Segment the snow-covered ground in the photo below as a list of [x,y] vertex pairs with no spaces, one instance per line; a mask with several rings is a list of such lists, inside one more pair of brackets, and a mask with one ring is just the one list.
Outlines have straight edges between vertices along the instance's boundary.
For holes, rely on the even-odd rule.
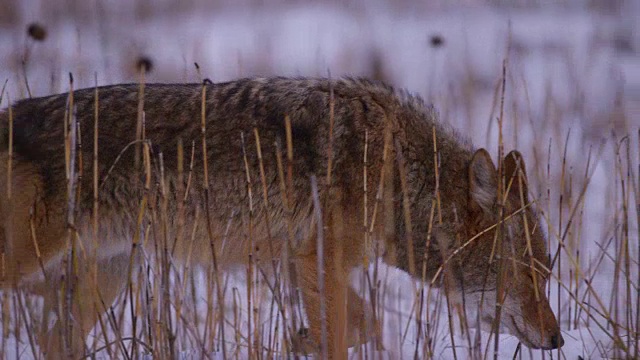
[[[377,77],[417,93],[436,105],[445,121],[449,121],[478,144],[497,154],[496,93],[507,53],[507,85],[505,103],[505,147],[523,151],[535,189],[550,220],[552,233],[563,233],[570,202],[578,202],[586,170],[590,175],[583,201],[581,220],[571,225],[563,257],[562,281],[568,285],[576,267],[565,254],[580,252],[574,260],[582,271],[577,292],[581,299],[588,290],[583,280],[592,276],[591,284],[607,309],[617,300],[619,318],[630,310],[636,316],[635,300],[615,296],[613,257],[617,256],[616,239],[607,245],[610,238],[619,239],[620,186],[616,171],[616,141],[630,135],[632,172],[638,177],[638,132],[640,125],[640,6],[637,1],[622,1],[623,9],[613,13],[594,11],[585,6],[541,8],[516,8],[469,5],[459,8],[448,6],[397,7],[378,0],[375,6],[317,4],[264,6],[234,5],[170,12],[140,18],[131,2],[112,0],[79,16],[51,18],[46,1],[28,0],[20,4],[20,16],[13,25],[0,28],[0,80],[8,79],[7,91],[11,99],[26,97],[25,76],[34,97],[68,90],[67,73],[73,72],[77,87],[93,87],[96,74],[99,85],[138,80],[134,64],[139,56],[148,56],[155,65],[145,81],[178,82],[200,80],[193,63],[199,63],[202,76],[218,81],[257,75],[289,75],[322,76],[360,75]],[[400,271],[384,268],[390,272],[386,278],[385,347],[383,358],[412,358],[415,346],[415,320],[408,321],[414,303],[413,282]],[[566,345],[552,356],[566,359],[611,357],[612,339],[584,315],[575,327],[565,320],[562,325]],[[438,358],[453,358],[445,305],[442,310],[434,356]],[[558,290],[557,280],[550,281],[552,307],[566,314],[574,310],[566,290]],[[630,250],[634,263],[631,277],[638,288],[638,223],[630,216]],[[46,25],[48,35],[44,43],[28,40],[25,28],[31,21]],[[512,358],[517,344],[516,338],[501,334],[500,358]],[[470,357],[466,335],[456,334],[456,355],[460,358]],[[521,358],[548,358],[550,353],[522,348]],[[565,187],[560,187],[565,146],[566,166]],[[594,265],[605,250],[608,255],[596,269]],[[26,350],[25,336],[16,355]],[[441,46],[433,46],[434,36],[443,40]],[[593,153],[590,168],[586,169],[589,150]],[[482,333],[482,347],[486,346],[488,334]],[[552,248],[558,245],[557,237],[551,236]],[[560,225],[557,220],[561,212],[566,219]],[[595,301],[589,305],[601,312]],[[30,358],[28,350],[21,357]]]

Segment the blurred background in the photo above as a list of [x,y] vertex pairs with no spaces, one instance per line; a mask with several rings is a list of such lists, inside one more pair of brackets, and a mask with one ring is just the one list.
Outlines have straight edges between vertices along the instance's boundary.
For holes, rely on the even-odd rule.
[[[621,274],[616,256],[625,237],[620,227],[623,205],[618,175],[621,169],[637,176],[640,107],[640,0],[475,0],[457,1],[435,0],[310,1],[218,0],[0,0],[0,78],[11,100],[68,91],[68,74],[73,73],[76,88],[141,80],[138,66],[143,61],[151,71],[144,76],[146,82],[198,82],[207,77],[215,82],[250,76],[367,76],[416,93],[435,105],[443,118],[480,146],[497,155],[497,125],[503,69],[506,65],[505,128],[505,149],[519,148],[525,156],[533,192],[540,198],[540,207],[547,212],[551,254],[560,251],[565,267],[550,284],[554,309],[566,312],[562,326],[568,333],[589,324],[588,318],[570,315],[592,290],[583,282],[587,278],[602,296],[604,305],[613,318],[638,311],[633,305],[637,295],[617,297],[619,283],[610,280]],[[626,215],[627,238],[636,266],[638,259],[638,220]],[[584,349],[590,342],[579,336],[565,336],[567,352],[575,346],[576,354],[588,358],[595,354]],[[623,141],[632,150],[625,159],[619,156]],[[637,286],[637,269],[625,274]],[[579,217],[568,223],[565,216],[577,212]],[[391,349],[402,354],[402,343]],[[561,245],[557,233],[567,235]],[[395,286],[389,293],[400,295]]]
[[[622,102],[637,102],[640,83],[638,66],[640,5],[634,0],[562,0],[558,1],[516,0],[419,1],[415,0],[332,1],[116,0],[95,1],[75,0],[1,0],[0,5],[0,45],[1,79],[8,79],[14,97],[25,96],[24,77],[28,78],[34,96],[68,89],[67,73],[72,72],[80,86],[93,86],[95,73],[100,84],[137,80],[136,61],[143,56],[152,61],[153,68],[148,81],[198,81],[194,61],[200,65],[203,76],[219,81],[245,76],[287,75],[326,76],[329,70],[336,76],[346,75],[375,77],[434,99],[441,94],[456,90],[466,100],[486,91],[491,97],[509,46],[510,72],[516,85],[528,84],[532,109],[538,109],[543,94],[549,91],[561,102],[600,111],[612,106],[619,91]],[[38,25],[42,31],[36,31],[29,36],[29,25]],[[584,103],[590,98],[599,98],[602,104]]]

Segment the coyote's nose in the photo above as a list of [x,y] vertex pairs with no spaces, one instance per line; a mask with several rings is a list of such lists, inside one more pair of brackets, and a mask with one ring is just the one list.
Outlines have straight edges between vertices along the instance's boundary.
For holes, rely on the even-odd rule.
[[559,334],[551,336],[551,347],[552,349],[556,349],[562,347],[564,343],[564,340],[561,334],[559,332]]

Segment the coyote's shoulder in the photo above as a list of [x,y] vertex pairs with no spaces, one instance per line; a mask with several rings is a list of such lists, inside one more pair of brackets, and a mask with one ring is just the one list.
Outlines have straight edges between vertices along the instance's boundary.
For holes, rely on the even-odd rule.
[[[55,274],[69,234],[74,233],[84,246],[83,251],[95,246],[97,261],[127,267],[133,238],[140,239],[142,229],[164,229],[145,233],[145,244],[168,244],[174,259],[187,259],[209,267],[218,253],[222,263],[273,263],[289,239],[297,266],[288,270],[296,273],[308,317],[311,338],[317,342],[321,337],[318,277],[318,257],[325,258],[328,343],[355,345],[370,338],[371,327],[357,293],[348,288],[344,274],[361,265],[372,244],[395,266],[437,286],[447,280],[449,296],[465,299],[466,307],[478,307],[483,320],[490,323],[495,317],[499,273],[508,267],[512,273],[501,287],[507,289],[501,323],[530,347],[554,348],[563,345],[559,328],[542,289],[549,275],[549,261],[539,220],[530,203],[524,161],[516,150],[501,159],[500,174],[486,149],[477,149],[437,116],[436,110],[418,97],[368,79],[250,78],[215,84],[126,84],[83,89],[63,94],[19,101],[0,113],[0,241],[4,246],[7,276],[14,284],[41,272]],[[116,271],[105,275],[102,302],[109,304],[125,282]],[[345,328],[338,327],[341,302],[335,298],[345,295],[351,312]],[[87,287],[85,277],[78,276],[80,292]],[[322,255],[316,245],[321,237],[325,244]],[[85,321],[97,322],[94,314]],[[317,189],[310,184],[315,176]]]

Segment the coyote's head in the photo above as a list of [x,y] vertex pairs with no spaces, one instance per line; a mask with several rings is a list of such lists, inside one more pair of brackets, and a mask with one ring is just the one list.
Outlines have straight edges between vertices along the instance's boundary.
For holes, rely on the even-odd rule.
[[[529,199],[524,161],[516,150],[510,153],[504,158],[501,178],[486,149],[481,149],[474,154],[469,166],[469,209],[465,225],[471,242],[453,265],[456,282],[454,289],[459,296],[464,296],[466,307],[478,308],[478,315],[485,328],[493,328],[498,318],[496,309],[500,309],[499,323],[528,347],[550,349],[561,347],[564,341],[545,292],[545,287],[550,275],[550,263],[544,233],[537,214]],[[497,294],[500,287],[502,295]]]

